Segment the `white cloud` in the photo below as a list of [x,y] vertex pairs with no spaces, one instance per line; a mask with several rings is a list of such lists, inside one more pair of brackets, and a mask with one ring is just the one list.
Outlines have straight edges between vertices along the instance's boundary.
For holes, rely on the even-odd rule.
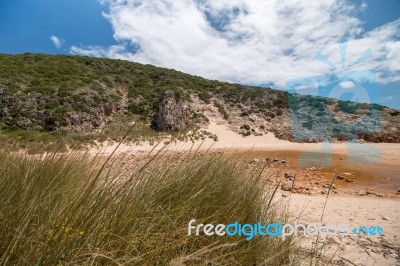
[[394,41],[396,42],[391,42],[387,43],[386,48],[388,52],[386,57],[389,62],[389,68],[393,71],[400,71],[400,41]]
[[355,84],[351,81],[342,81],[340,84],[341,87],[345,89],[347,89],[354,88],[355,86]]
[[54,35],[53,34],[50,38],[50,39],[54,45],[57,49],[61,48],[61,45],[62,47],[64,41],[56,36]]
[[[344,0],[303,1],[299,0],[272,0],[268,1],[250,0],[137,0],[99,0],[109,7],[109,12],[103,16],[113,25],[114,37],[119,43],[110,47],[71,47],[71,53],[102,57],[119,58],[171,68],[212,79],[254,84],[272,83],[283,89],[287,79],[329,73],[332,69],[315,58],[318,51],[328,57],[338,70],[342,70],[340,53],[337,43],[344,37],[349,39],[344,70],[373,69],[381,83],[400,81],[398,43],[396,39],[400,34],[400,19],[369,32],[364,32],[361,21],[355,16],[358,8],[366,8],[365,2],[357,6]],[[371,49],[373,56],[355,67],[349,68],[367,49]],[[140,48],[136,53],[130,52],[132,44]]]
[[384,98],[386,99],[384,100],[388,100],[386,101],[391,100],[395,99],[395,97],[393,96],[388,96]]
[[365,1],[366,0],[362,1],[361,5],[360,6],[360,11],[365,11],[367,9],[368,5]]
[[395,100],[400,98],[400,95],[392,95],[390,96],[386,96],[380,97],[381,101],[383,102],[387,102]]

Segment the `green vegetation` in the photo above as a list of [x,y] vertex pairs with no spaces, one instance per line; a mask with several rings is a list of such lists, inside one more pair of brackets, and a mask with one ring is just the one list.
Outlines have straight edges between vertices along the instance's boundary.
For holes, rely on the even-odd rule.
[[[301,121],[295,125],[295,131],[301,133],[302,128],[307,128],[318,135],[322,132],[332,133],[334,128],[339,135],[346,135],[350,140],[358,137],[354,132],[363,132],[360,124],[358,129],[338,127],[338,123],[331,112],[336,112],[340,118],[343,114],[361,115],[367,113],[368,129],[380,119],[378,114],[382,110],[387,111],[394,120],[399,117],[399,112],[374,104],[361,104],[313,96],[297,95],[267,88],[262,88],[209,80],[172,70],[127,61],[77,56],[30,54],[10,55],[0,54],[0,143],[16,143],[22,146],[56,144],[56,146],[76,146],[93,143],[94,140],[119,140],[129,125],[135,122],[140,126],[140,130],[134,130],[132,139],[136,139],[141,133],[143,138],[155,139],[162,137],[164,133],[156,132],[150,127],[163,91],[172,90],[177,98],[190,103],[193,95],[197,95],[202,102],[214,105],[224,118],[230,122],[236,117],[229,117],[228,112],[239,113],[241,117],[248,117],[249,123],[254,121],[255,115],[275,124],[285,114],[291,113],[291,121]],[[198,125],[207,123],[208,118],[190,109],[192,116],[188,120],[189,131]],[[381,139],[392,142],[398,141],[398,137],[386,128]],[[278,135],[285,139],[294,140],[291,135],[283,133]],[[302,125],[307,120],[313,121],[313,125],[308,124]],[[301,140],[308,140],[307,136],[301,136]]]
[[[144,65],[128,61],[75,56],[32,54],[10,55],[0,54],[0,87],[3,96],[18,93],[22,95],[32,94],[38,97],[39,106],[37,106],[39,110],[54,110],[67,103],[71,105],[71,110],[80,111],[85,111],[88,98],[93,99],[93,104],[98,105],[111,100],[120,100],[126,93],[129,100],[129,106],[128,110],[135,114],[151,116],[162,92],[167,88],[174,91],[178,98],[189,100],[188,93],[196,93],[202,101],[209,104],[213,93],[220,95],[229,102],[242,102],[248,99],[255,100],[267,92],[274,92],[269,89],[262,89],[208,80],[198,77],[189,75],[173,70],[160,68],[149,65]],[[65,108],[54,112],[62,118]],[[22,107],[12,111],[23,111]]]
[[[48,131],[52,131],[62,127],[71,126],[71,120],[69,116],[72,113],[89,114],[88,120],[100,122],[98,116],[103,115],[107,116],[118,111],[123,110],[139,115],[143,121],[151,120],[162,92],[167,89],[172,90],[178,98],[190,101],[189,93],[197,94],[203,102],[208,103],[213,96],[218,96],[228,104],[244,103],[246,105],[257,104],[261,109],[266,107],[260,100],[266,95],[276,94],[274,104],[280,108],[286,108],[285,102],[286,94],[266,88],[262,89],[258,88],[209,80],[172,70],[120,60],[76,56],[29,54],[9,55],[0,54],[0,87],[2,115],[0,117],[0,124],[26,129],[38,128]],[[223,106],[219,103],[214,102],[223,116],[227,119],[227,114]],[[94,124],[94,128],[99,126]]]
[[[146,124],[141,121],[137,121],[127,135],[131,122],[137,120],[137,116],[132,115],[122,116],[117,116],[112,120],[107,120],[103,130],[90,132],[85,134],[75,134],[64,131],[57,131],[51,132],[31,130],[12,129],[8,131],[3,131],[0,135],[0,143],[3,143],[15,152],[21,149],[27,150],[31,153],[50,152],[54,151],[61,152],[67,152],[68,148],[81,150],[86,149],[92,146],[99,147],[95,141],[102,142],[107,141],[111,143],[118,142],[125,138],[125,142],[131,144],[139,144],[147,141],[152,145],[165,140],[172,141],[188,141],[203,140],[208,138],[218,142],[218,136],[204,130],[200,131],[198,127],[192,127],[179,132],[158,132],[153,130]],[[203,116],[201,113],[197,115]]]
[[[94,140],[102,142],[102,141],[119,142],[125,135],[129,127],[129,122],[136,120],[135,116],[120,116],[108,121],[102,131],[95,131],[84,134],[75,134],[64,131],[55,131],[49,132],[41,130],[25,130],[17,128],[10,128],[4,127],[0,134],[0,142],[17,150],[22,149],[26,149],[33,153],[43,151],[67,151],[67,148],[81,149],[88,145],[96,145]],[[160,141],[164,138],[169,138],[173,139],[187,133],[183,132],[159,133],[149,128],[145,123],[138,121],[128,135],[126,139],[127,143],[139,143],[143,141],[149,141],[153,143]]]
[[251,135],[251,131],[246,131],[241,133],[243,137],[250,136]]
[[249,130],[252,128],[247,124],[243,125],[240,127],[240,129]]
[[204,103],[209,104],[212,102],[210,100],[212,96],[207,92],[206,91],[202,91],[198,93],[198,96]]
[[337,106],[338,110],[345,113],[354,114],[359,109],[360,105],[359,103],[347,101],[339,101]]
[[313,123],[310,121],[306,121],[308,122],[304,122],[302,125],[303,127],[309,129],[307,130],[311,130],[313,127]]
[[224,106],[219,103],[216,101],[214,101],[214,106],[217,107],[218,110],[220,114],[222,114],[224,119],[227,120],[229,117],[226,111],[225,110]]
[[287,216],[277,202],[270,200],[274,193],[274,188],[265,185],[259,177],[264,168],[250,170],[240,158],[219,154],[184,155],[182,159],[172,160],[167,154],[159,153],[132,164],[128,169],[123,167],[123,159],[109,158],[105,161],[99,158],[93,159],[79,152],[64,154],[50,153],[41,157],[18,153],[10,153],[3,150],[0,155],[0,223],[0,264],[5,265],[192,265],[204,264],[256,265],[294,265],[302,255],[293,238],[288,238],[284,241],[279,237],[257,237],[249,242],[240,237],[187,236],[187,222],[193,218],[199,223],[228,223],[237,221],[243,223],[272,223],[287,221]]
[[239,128],[243,130],[239,133],[244,137],[249,136],[253,133],[251,132],[255,132],[255,130],[254,129],[249,126],[251,125],[245,124],[243,125]]

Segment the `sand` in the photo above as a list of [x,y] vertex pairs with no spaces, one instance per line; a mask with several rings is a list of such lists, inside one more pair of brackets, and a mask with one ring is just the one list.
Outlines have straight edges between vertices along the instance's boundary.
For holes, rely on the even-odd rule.
[[[184,142],[174,141],[167,145],[163,144],[168,140],[152,145],[148,142],[144,142],[139,145],[129,145],[122,143],[115,154],[125,153],[126,154],[146,154],[151,151],[155,152],[161,149],[180,152],[199,149],[204,150],[210,149],[215,150],[229,150],[235,152],[254,152],[255,157],[258,151],[258,156],[278,156],[282,158],[290,158],[297,161],[291,165],[297,168],[314,167],[331,167],[332,171],[355,172],[358,176],[361,182],[356,182],[352,185],[358,189],[363,189],[370,186],[374,186],[382,192],[389,191],[393,193],[400,189],[400,144],[386,143],[372,143],[352,145],[345,143],[335,143],[331,144],[323,143],[295,143],[288,141],[278,139],[271,132],[262,136],[250,136],[244,137],[230,130],[226,122],[220,121],[212,121],[206,130],[218,136],[218,142],[208,138],[204,141],[190,142]],[[102,148],[91,148],[90,152],[94,154],[100,153],[106,156],[111,154],[116,148],[118,144],[102,143]],[[321,158],[328,155],[332,155],[332,161],[330,166],[321,161]],[[389,183],[386,181],[390,179]]]
[[[215,149],[225,149],[250,150],[281,151],[317,151],[327,152],[327,144],[319,143],[296,143],[276,138],[273,133],[264,134],[263,136],[250,136],[244,137],[230,130],[226,124],[222,122],[212,121],[206,130],[218,136],[218,142],[207,138],[204,142],[198,141],[194,144],[190,142],[173,142],[166,147],[166,150],[176,150],[185,151],[199,148],[205,150],[210,148]],[[400,144],[384,143],[370,143],[366,144],[359,144],[359,156],[368,158],[375,156],[368,151],[368,146],[379,150],[381,158],[389,161],[393,161],[397,163],[400,161]],[[164,145],[163,143],[151,145],[147,141],[138,145],[130,145],[122,144],[118,150],[118,152],[138,153],[143,152],[147,152],[153,149],[156,151],[161,149]],[[346,153],[348,148],[348,143],[333,143],[330,150],[334,153]],[[101,152],[106,155],[111,153],[117,145],[117,142],[110,145],[105,144]],[[101,149],[92,149],[91,152],[99,152]]]
[[[347,224],[351,227],[368,226],[381,226],[383,229],[384,237],[372,236],[360,236],[352,234],[349,236],[341,238],[337,237],[329,238],[325,255],[331,255],[336,252],[335,257],[344,261],[349,265],[348,260],[357,265],[398,265],[399,261],[400,227],[400,209],[398,200],[379,198],[336,195],[330,195],[327,201],[322,222],[325,224],[338,224],[343,223]],[[310,196],[299,194],[293,194],[284,200],[288,203],[292,215],[297,216],[301,215],[299,221],[305,224],[319,222],[321,218],[323,208],[326,200],[326,196]],[[310,236],[304,240],[308,244],[313,241]]]

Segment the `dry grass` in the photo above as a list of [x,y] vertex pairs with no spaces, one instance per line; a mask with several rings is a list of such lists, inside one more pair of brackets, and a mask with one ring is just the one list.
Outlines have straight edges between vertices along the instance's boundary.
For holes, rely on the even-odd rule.
[[237,221],[241,223],[274,223],[288,220],[287,214],[276,202],[270,200],[275,190],[264,183],[260,177],[260,172],[266,169],[248,169],[239,157],[223,154],[188,154],[181,160],[173,161],[163,152],[147,157],[145,163],[134,165],[128,169],[122,167],[119,160],[110,159],[101,166],[99,158],[92,158],[80,152],[58,154],[30,155],[26,153],[10,153],[3,150],[0,155],[0,265],[195,265],[199,264],[220,265],[296,265],[301,256],[293,238],[289,238],[284,241],[278,237],[257,237],[247,242],[244,237],[187,236],[187,222],[193,218],[199,223],[227,224]]

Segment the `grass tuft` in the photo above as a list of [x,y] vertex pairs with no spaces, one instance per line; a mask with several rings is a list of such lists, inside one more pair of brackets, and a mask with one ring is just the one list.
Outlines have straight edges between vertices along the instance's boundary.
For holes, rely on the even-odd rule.
[[202,264],[245,265],[283,265],[296,264],[298,257],[294,238],[288,238],[284,241],[278,237],[256,237],[248,242],[243,237],[187,236],[187,222],[194,218],[198,223],[227,224],[237,221],[241,223],[272,223],[288,221],[287,214],[280,209],[278,203],[270,200],[274,192],[260,176],[260,170],[249,169],[239,157],[223,154],[187,154],[175,160],[167,152],[160,152],[143,160],[133,161],[128,169],[123,167],[122,161],[110,157],[104,166],[104,159],[91,157],[81,152],[32,154],[1,151],[0,158],[0,238],[0,265],[154,265],[158,264],[185,265]]

